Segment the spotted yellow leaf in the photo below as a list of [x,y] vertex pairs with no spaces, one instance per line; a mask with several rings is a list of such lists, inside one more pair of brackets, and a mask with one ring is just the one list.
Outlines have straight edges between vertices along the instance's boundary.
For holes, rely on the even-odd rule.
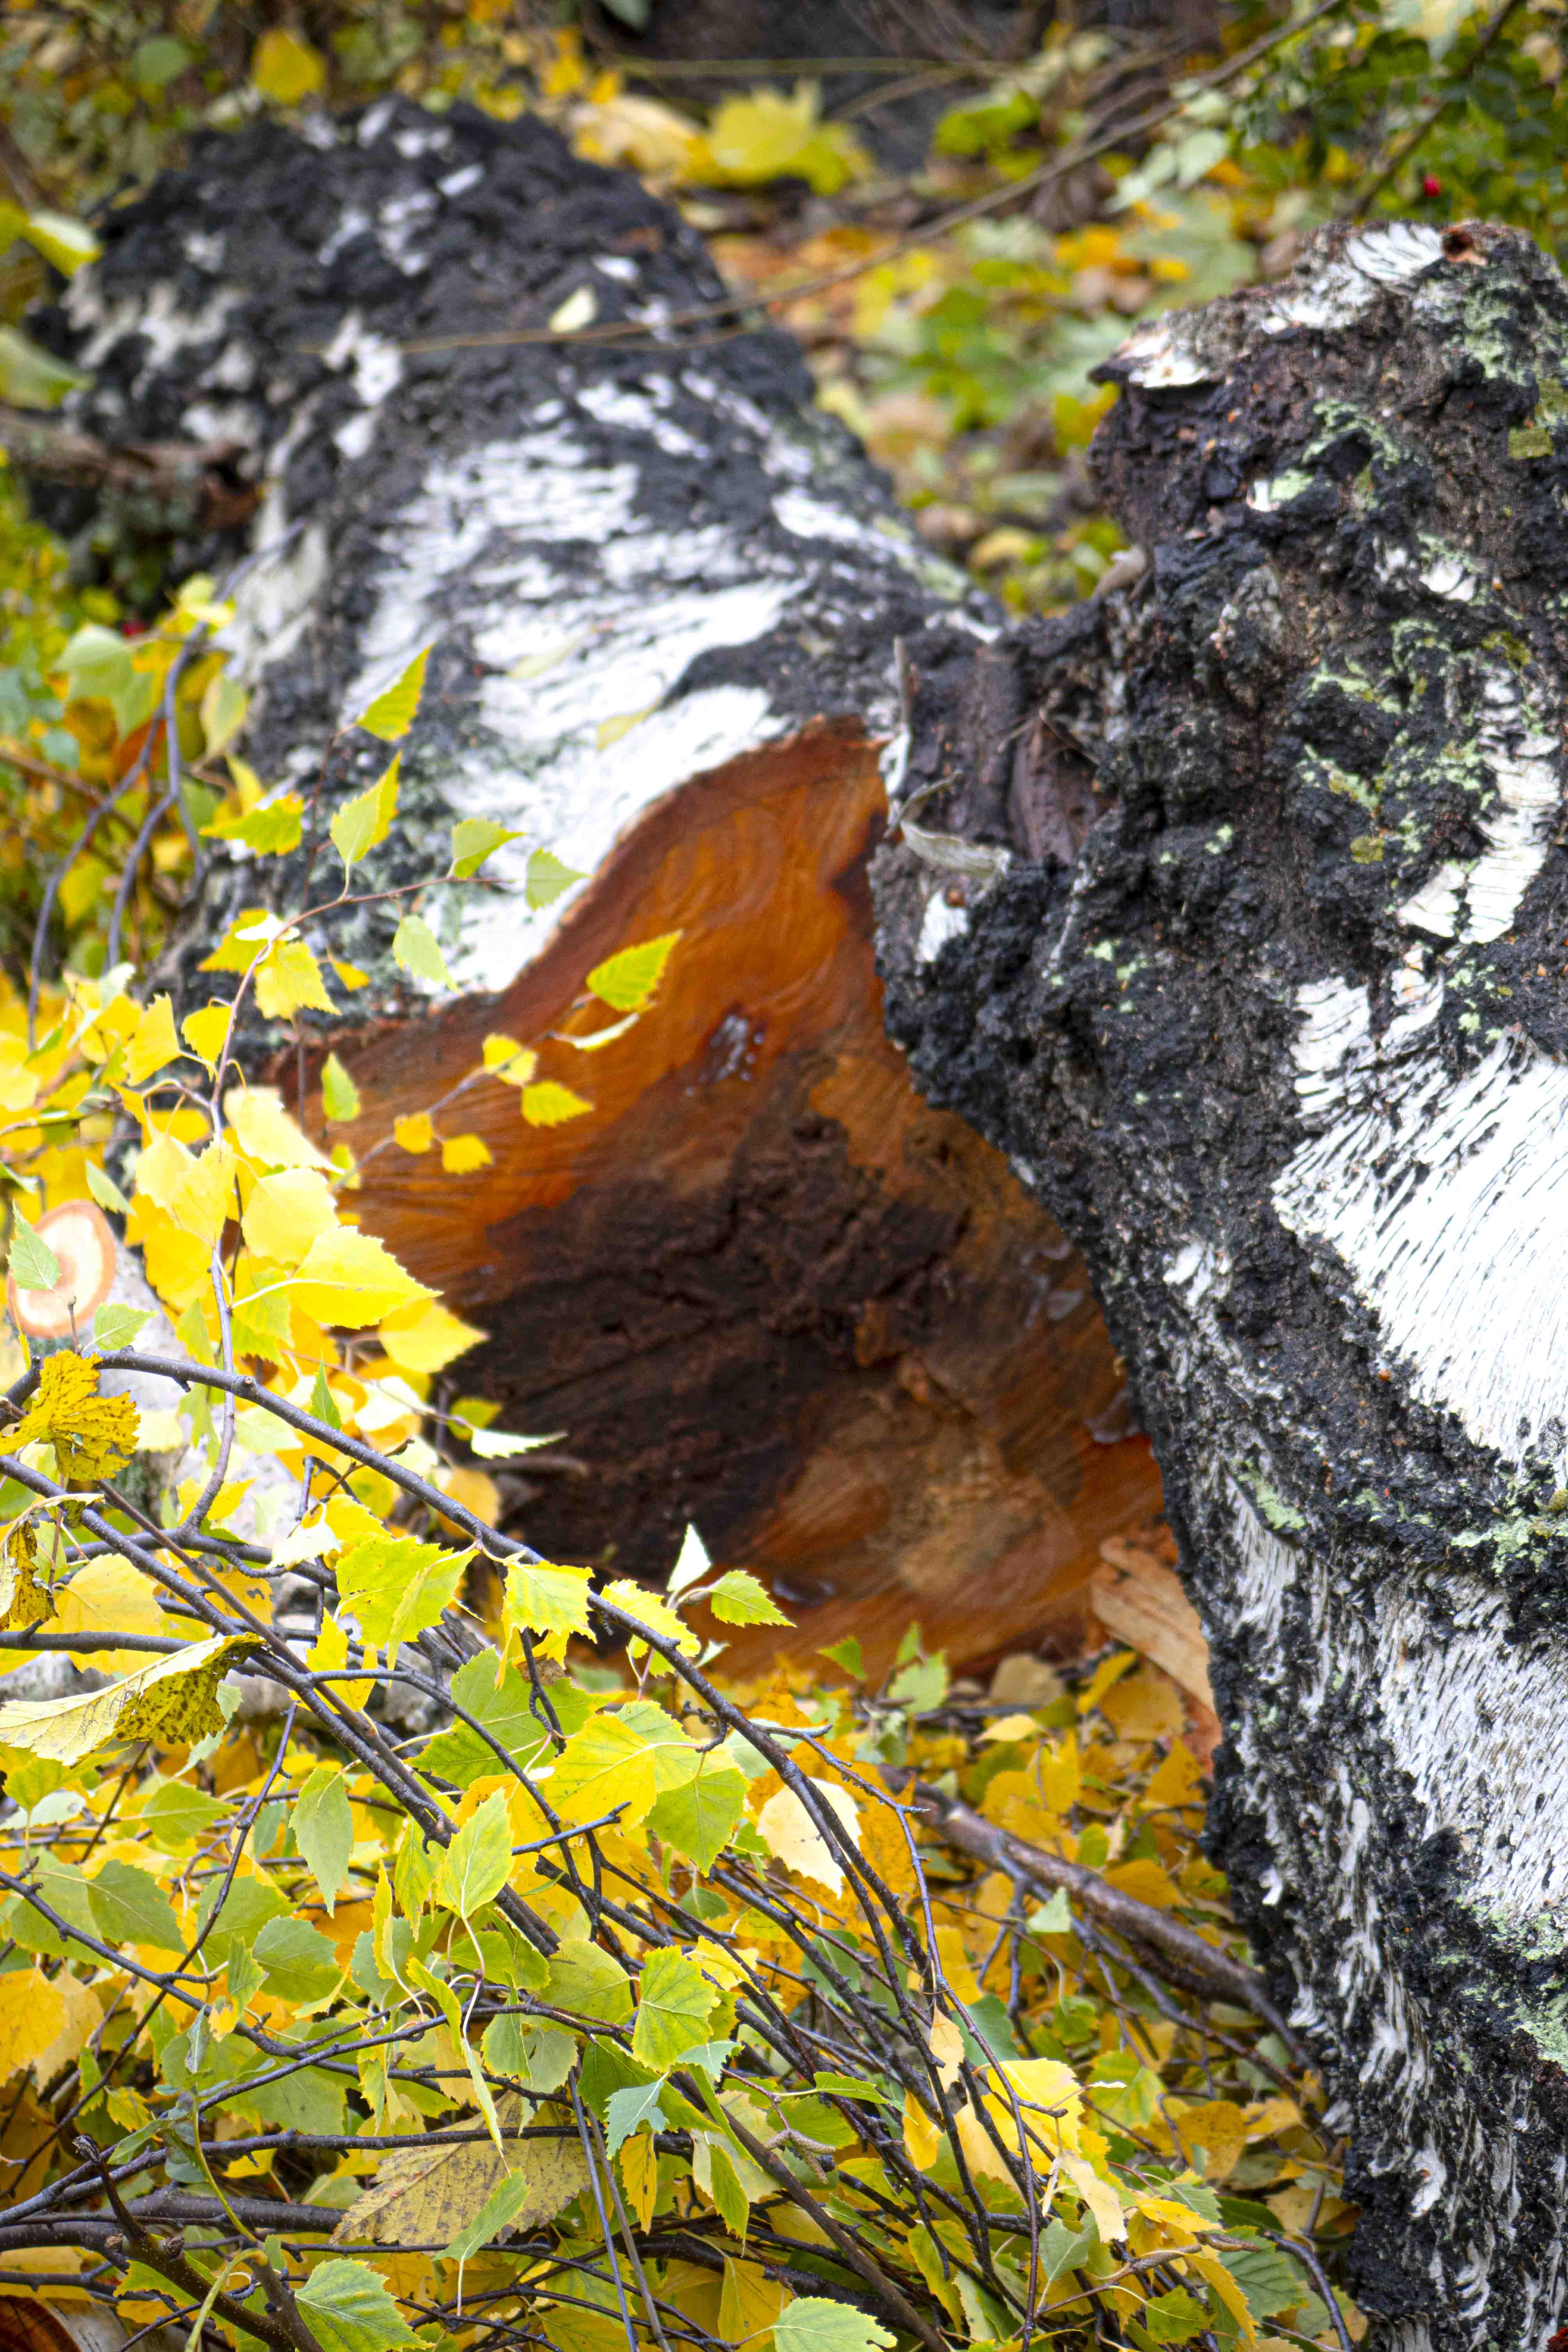
[[38,1440],[53,1445],[62,1478],[88,1480],[111,1476],[135,1453],[139,1426],[138,1410],[128,1397],[102,1397],[98,1393],[99,1366],[71,1351],[61,1351],[45,1360],[35,1399],[20,1424],[8,1434],[12,1450]]
[[253,1646],[249,1636],[221,1636],[154,1659],[103,1688],[47,1700],[17,1700],[0,1704],[0,1744],[69,1766],[113,1739],[147,1739],[167,1746],[192,1744],[220,1729],[224,1719],[216,1702],[216,1688],[232,1665]]

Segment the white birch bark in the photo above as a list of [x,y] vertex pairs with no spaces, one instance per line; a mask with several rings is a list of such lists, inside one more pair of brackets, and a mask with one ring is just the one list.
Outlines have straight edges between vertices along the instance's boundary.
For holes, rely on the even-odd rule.
[[[1005,801],[934,795],[918,823],[981,856],[959,936],[931,952],[928,866],[885,853],[879,895],[894,1024],[928,1093],[976,1118],[1083,1244],[1160,1461],[1226,1731],[1211,1832],[1256,1937],[1322,2058],[1335,2121],[1351,2135],[1359,2297],[1406,2352],[1540,2344],[1568,2300],[1568,992],[1563,750],[1568,292],[1555,268],[1518,235],[1392,225],[1320,235],[1292,276],[1140,331],[1108,371],[1124,392],[1097,446],[1102,480],[1151,565],[1140,586],[1010,646],[1020,698],[1072,745],[1098,795],[1060,858],[1031,852]],[[914,703],[915,750],[943,715]]]

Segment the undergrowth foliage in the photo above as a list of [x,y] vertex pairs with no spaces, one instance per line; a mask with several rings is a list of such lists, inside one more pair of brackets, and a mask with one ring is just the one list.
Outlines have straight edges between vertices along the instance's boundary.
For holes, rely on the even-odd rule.
[[[0,2293],[113,2306],[126,2326],[290,2352],[551,2344],[560,2352],[718,2344],[805,2352],[1079,2340],[1348,2343],[1361,2324],[1329,2277],[1348,2216],[1315,2085],[1249,1968],[1195,1839],[1202,1788],[1173,1687],[1124,1653],[1027,1711],[965,1707],[913,1633],[891,1681],[868,1688],[852,1643],[834,1654],[841,1682],[727,1692],[715,1679],[725,1627],[786,1622],[760,1581],[687,1542],[663,1595],[542,1559],[506,1534],[484,1464],[527,1451],[473,1400],[433,1414],[429,1383],[479,1339],[353,1221],[357,1161],[330,1133],[358,1108],[351,1075],[330,1055],[303,1119],[234,1060],[247,1003],[276,1025],[333,1006],[305,933],[354,895],[356,868],[395,816],[398,759],[325,828],[323,896],[292,914],[243,914],[205,961],[226,991],[184,1018],[122,959],[126,880],[161,820],[192,822],[180,789],[181,690],[195,695],[207,769],[246,713],[207,650],[228,609],[199,583],[139,650],[76,636],[58,657],[63,692],[96,684],[119,733],[99,808],[143,793],[97,979],[73,969],[11,1005],[5,1066],[12,1375],[0,1465],[0,1658],[87,1668],[1,1702]],[[504,1084],[536,1126],[584,1108],[520,1039],[495,1036],[462,1086],[384,1148],[442,1151],[461,1181],[463,1094]],[[268,791],[230,754],[231,789],[199,834],[279,856],[314,837],[315,794]],[[634,945],[585,977],[609,1044],[633,1028],[678,940]],[[416,717],[423,656],[355,722],[393,746]],[[410,889],[395,950],[412,972],[443,977]],[[472,820],[454,829],[448,874],[472,874],[505,835]]]

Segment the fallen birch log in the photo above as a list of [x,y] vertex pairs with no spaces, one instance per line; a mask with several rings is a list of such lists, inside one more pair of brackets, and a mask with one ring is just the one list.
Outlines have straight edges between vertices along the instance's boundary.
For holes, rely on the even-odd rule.
[[[35,330],[93,375],[68,420],[107,448],[169,439],[232,446],[260,505],[248,537],[186,531],[174,566],[218,572],[249,550],[232,642],[254,697],[246,754],[262,778],[317,794],[321,820],[385,766],[385,748],[343,727],[425,646],[431,648],[419,722],[403,751],[400,819],[360,870],[371,890],[439,871],[454,821],[487,815],[520,835],[476,877],[425,898],[457,990],[414,983],[390,955],[397,908],[353,911],[313,943],[369,977],[288,1034],[256,1024],[247,1055],[322,1133],[321,1062],[331,1046],[358,1088],[359,1117],[331,1129],[361,1160],[364,1222],[491,1339],[453,1376],[501,1400],[510,1426],[565,1434],[507,1475],[515,1524],[542,1550],[663,1580],[690,1519],[716,1555],[770,1574],[806,1654],[853,1632],[876,1666],[918,1615],[929,1641],[975,1659],[1046,1631],[1076,1639],[1101,1541],[1158,1508],[1157,1481],[1080,1265],[1053,1221],[961,1118],[921,1104],[882,1028],[865,865],[886,823],[879,744],[897,722],[894,645],[925,670],[967,663],[996,616],[961,576],[933,564],[850,438],[812,406],[809,375],[786,338],[741,331],[698,238],[631,178],[579,163],[544,126],[387,102],[298,139],[268,127],[197,143],[190,167],[105,219],[105,253]],[[561,1127],[524,1126],[515,1088],[487,1080],[460,1107],[489,1162],[460,1177],[393,1137],[476,1066],[489,1032],[542,1043],[541,1071],[594,1106]],[[622,947],[680,932],[656,1005],[625,1038],[590,1057],[568,1044],[585,973]],[[172,968],[179,988],[239,908],[298,889],[304,856],[262,864],[220,847]],[[541,850],[587,877],[542,906]],[[772,1650],[773,1636],[739,1636],[735,1662]]]
[[[916,820],[970,858],[969,901],[930,956],[931,868],[905,848],[882,854],[879,886],[891,1021],[930,1098],[974,1119],[1083,1247],[1158,1456],[1226,1734],[1210,1831],[1238,1905],[1352,2138],[1356,2294],[1401,2347],[1539,2345],[1564,2315],[1568,2169],[1562,1779],[1567,1747],[1564,1158],[1563,564],[1568,293],[1555,268],[1515,233],[1385,226],[1321,233],[1291,275],[1140,331],[1107,370],[1124,393],[1096,443],[1101,483],[1149,564],[1139,585],[986,650],[988,667],[1010,658],[1022,711],[1008,798],[1000,740],[971,741],[960,679],[911,680],[911,777],[935,779]],[[1045,742],[1066,789],[1031,831],[1016,803]]]

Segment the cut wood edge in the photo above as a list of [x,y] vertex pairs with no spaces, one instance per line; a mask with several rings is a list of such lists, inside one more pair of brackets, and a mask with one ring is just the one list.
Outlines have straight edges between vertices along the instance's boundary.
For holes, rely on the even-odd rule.
[[[725,1672],[746,1676],[855,1636],[872,1675],[889,1667],[911,1622],[962,1671],[1037,1641],[1064,1658],[1081,1650],[1100,1539],[1151,1519],[1160,1491],[1148,1444],[1116,1411],[1122,1379],[1077,1257],[991,1145],[918,1096],[882,1025],[865,868],[886,822],[878,743],[857,720],[840,716],[692,776],[630,824],[547,944],[499,998],[463,998],[416,1025],[377,1024],[332,1041],[361,1097],[348,1139],[363,1160],[360,1213],[405,1265],[491,1337],[452,1377],[502,1398],[509,1428],[566,1430],[560,1469],[518,1465],[519,1531],[549,1554],[661,1582],[690,1521],[720,1566],[749,1569],[770,1583],[793,1628],[726,1631]],[[426,1108],[440,1081],[477,1064],[487,1030],[544,1043],[540,1075],[581,1086],[593,1108],[548,1130],[523,1125],[515,1089],[494,1083],[466,1098],[459,1123],[484,1141],[489,1163],[470,1178],[446,1176],[437,1155],[384,1148],[397,1118]],[[584,972],[639,938],[682,934],[655,1002],[626,1040],[586,1060],[563,1038],[596,1019],[577,1004]]]
[[1198,1617],[1175,1571],[1176,1547],[1168,1528],[1162,1524],[1101,1541],[1099,1564],[1089,1581],[1093,1613],[1108,1634],[1147,1657],[1174,1681],[1189,1699],[1193,1719],[1187,1742],[1206,1764],[1222,1737],[1208,1668],[1208,1646]]
[[58,1281],[48,1288],[26,1288],[10,1277],[6,1292],[7,1311],[17,1328],[34,1339],[57,1340],[85,1337],[90,1330],[92,1316],[110,1296],[116,1276],[119,1245],[102,1211],[91,1201],[77,1200],[58,1205],[40,1218],[36,1229],[60,1265]]

